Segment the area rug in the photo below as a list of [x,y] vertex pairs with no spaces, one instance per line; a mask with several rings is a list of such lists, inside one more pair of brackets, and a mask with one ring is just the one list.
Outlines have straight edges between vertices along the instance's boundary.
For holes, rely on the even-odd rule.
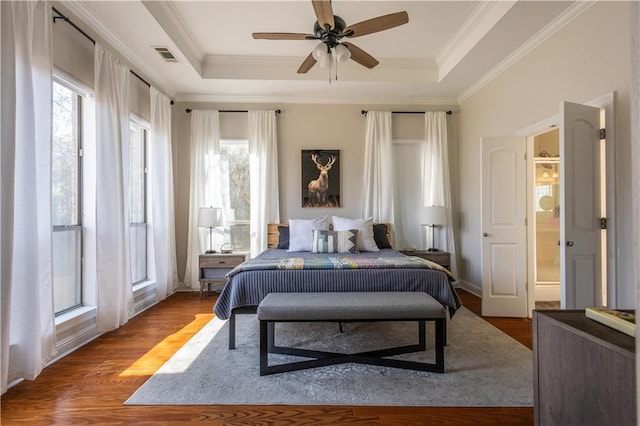
[[[259,372],[259,324],[255,315],[238,315],[237,320],[236,350],[228,350],[228,323],[216,318],[207,324],[126,401],[127,405],[345,405],[390,406],[533,406],[532,354],[530,350],[465,308],[461,308],[448,324],[448,344],[445,350],[445,373],[441,374],[349,363],[260,377]],[[355,352],[409,344],[417,341],[417,323],[344,323],[342,334],[335,323],[300,323],[278,324],[276,330],[276,344],[340,352]],[[433,361],[433,324],[427,323],[427,351],[403,355],[397,358],[426,362]],[[304,359],[283,355],[270,355],[270,364]]]

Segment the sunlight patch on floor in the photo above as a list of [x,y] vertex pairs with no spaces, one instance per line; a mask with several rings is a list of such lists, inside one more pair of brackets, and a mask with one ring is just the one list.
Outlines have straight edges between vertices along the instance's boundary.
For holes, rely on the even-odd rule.
[[209,322],[216,316],[212,313],[210,314],[197,314],[194,320],[178,331],[168,336],[156,345],[144,355],[137,360],[119,375],[120,377],[141,376],[151,376],[180,348],[188,341]]

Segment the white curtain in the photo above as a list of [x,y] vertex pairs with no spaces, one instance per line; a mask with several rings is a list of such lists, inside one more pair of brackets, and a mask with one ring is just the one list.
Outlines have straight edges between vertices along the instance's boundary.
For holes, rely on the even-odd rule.
[[123,63],[96,43],[94,64],[95,68],[96,138],[96,193],[101,195],[96,197],[97,313],[97,327],[100,332],[115,329],[127,322],[133,311],[133,299],[130,268],[129,207],[129,69]]
[[177,273],[175,235],[173,177],[172,164],[171,129],[171,112],[170,99],[151,86],[150,90],[151,126],[149,150],[149,172],[151,223],[151,229],[153,236],[153,253],[157,300],[163,300],[168,295],[172,294],[179,283]]
[[363,217],[373,217],[374,222],[394,223],[394,204],[393,185],[394,181],[392,141],[392,127],[391,112],[369,111],[366,117],[366,126],[364,164],[364,194]]
[[[209,233],[205,228],[198,228],[198,213],[200,207],[222,207],[222,194],[219,140],[219,112],[214,110],[192,110],[191,115],[191,168],[187,259],[184,281],[185,285],[194,289],[199,288],[199,270],[198,263],[199,255],[209,248]],[[220,236],[216,234],[213,248],[217,249],[221,244]]]
[[425,112],[425,129],[426,133],[423,162],[423,202],[425,206],[442,206],[446,208],[446,224],[441,228],[439,244],[436,245],[451,254],[451,270],[454,276],[457,272],[454,237],[452,222],[452,207],[447,132],[447,120],[446,112]]
[[267,223],[279,223],[278,169],[277,150],[277,123],[275,111],[249,111],[249,139],[251,208],[250,211],[251,256],[254,257],[267,248]]
[[0,160],[1,164],[1,184],[0,200],[1,222],[0,233],[1,255],[0,271],[2,292],[1,297],[1,381],[2,394],[6,392],[9,382],[19,379],[33,380],[55,353],[55,332],[53,300],[51,186],[52,35],[50,3],[41,2],[0,2],[2,41],[0,58],[2,71],[0,104],[2,121]]

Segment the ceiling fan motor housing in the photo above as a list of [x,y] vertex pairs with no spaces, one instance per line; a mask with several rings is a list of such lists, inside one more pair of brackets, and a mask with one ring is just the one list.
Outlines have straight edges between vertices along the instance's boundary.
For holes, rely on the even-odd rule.
[[327,44],[330,49],[340,44],[339,41],[344,36],[343,31],[346,26],[346,24],[344,20],[338,16],[334,16],[334,28],[330,29],[323,27],[321,27],[317,20],[314,25],[314,33],[318,39]]

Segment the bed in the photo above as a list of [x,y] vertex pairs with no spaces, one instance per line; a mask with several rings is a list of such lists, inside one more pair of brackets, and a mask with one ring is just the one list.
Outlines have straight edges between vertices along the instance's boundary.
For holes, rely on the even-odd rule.
[[[284,229],[282,224],[269,225],[269,248],[258,256],[243,263],[228,274],[229,279],[218,298],[213,311],[219,318],[230,319],[229,348],[235,347],[235,314],[255,313],[257,306],[267,294],[275,292],[334,292],[413,291],[426,292],[447,308],[451,316],[462,305],[453,285],[454,278],[447,270],[436,264],[420,258],[407,256],[389,248],[384,248],[377,252],[343,253],[335,253],[289,252],[285,249],[273,248],[278,246],[278,229]],[[390,227],[386,225],[387,235]]]

